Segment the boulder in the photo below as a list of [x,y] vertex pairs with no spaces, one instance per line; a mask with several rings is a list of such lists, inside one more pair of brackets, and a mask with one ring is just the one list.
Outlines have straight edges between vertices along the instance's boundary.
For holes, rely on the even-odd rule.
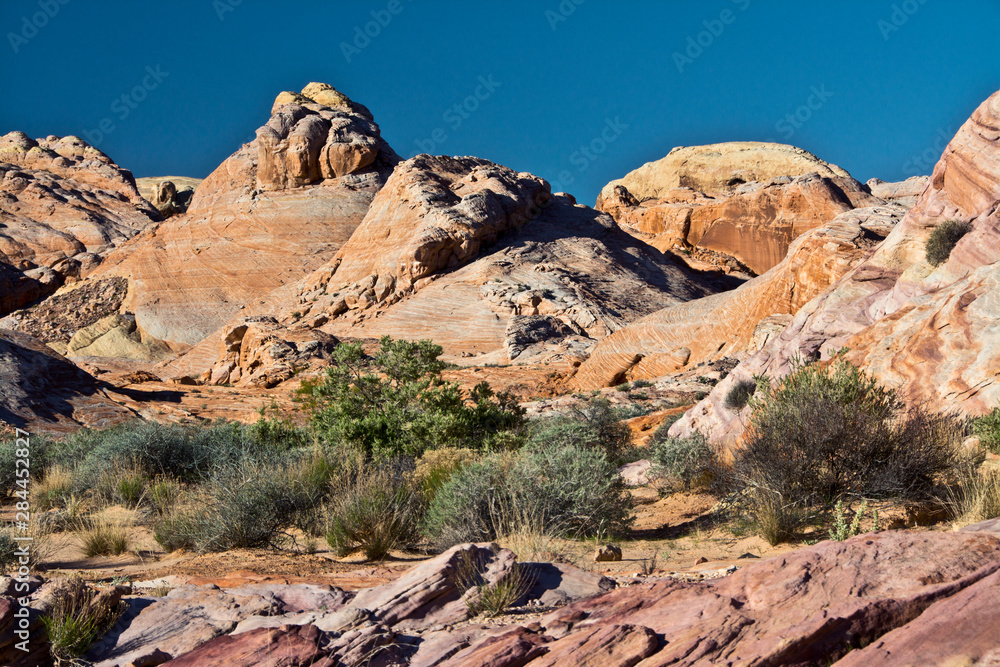
[[148,177],[136,179],[136,184],[140,194],[156,208],[164,219],[185,213],[188,209],[193,198],[195,190],[203,179],[183,177]]
[[873,195],[890,203],[896,204],[908,209],[913,207],[930,182],[930,176],[914,176],[900,182],[886,182],[876,178],[871,179],[866,183]]

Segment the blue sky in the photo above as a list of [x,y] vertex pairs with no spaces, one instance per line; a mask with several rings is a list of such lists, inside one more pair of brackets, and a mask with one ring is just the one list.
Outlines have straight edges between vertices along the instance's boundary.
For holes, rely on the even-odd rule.
[[1000,10],[997,0],[843,0],[820,2],[765,0],[634,1],[558,0],[461,3],[430,0],[376,0],[372,2],[229,0],[118,1],[74,0],[4,0],[0,5],[0,92],[0,133],[18,129],[32,136],[76,134],[89,139],[135,175],[207,175],[265,122],[277,92],[300,89],[310,81],[325,81],[371,109],[391,145],[405,158],[420,152],[478,156],[542,176],[590,204],[603,184],[676,147],[735,140],[775,140],[800,146],[866,180],[876,176],[890,181],[929,171],[944,144],[981,101],[1000,87],[1000,52],[995,43]]

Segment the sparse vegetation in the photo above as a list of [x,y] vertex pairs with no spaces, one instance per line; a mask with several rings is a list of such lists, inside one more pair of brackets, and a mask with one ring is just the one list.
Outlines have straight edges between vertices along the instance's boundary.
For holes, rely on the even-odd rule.
[[595,448],[603,451],[611,462],[622,464],[623,455],[632,447],[633,439],[631,431],[621,420],[627,415],[623,410],[614,407],[607,399],[602,397],[592,399],[573,409],[567,414],[561,414],[540,420],[534,426],[529,442],[533,446],[559,447],[567,445],[584,448]]
[[982,445],[988,450],[995,454],[1000,454],[1000,408],[994,408],[991,412],[976,418],[972,422],[972,429],[974,434],[979,437]]
[[734,383],[734,384],[727,393],[724,402],[726,408],[732,410],[741,410],[747,405],[757,389],[757,382],[747,379],[742,379]]
[[464,599],[472,617],[480,616],[495,617],[503,615],[508,609],[524,599],[534,583],[524,565],[515,562],[509,572],[496,581],[492,582],[485,581],[486,564],[470,552],[461,552],[456,574],[456,584],[460,590],[465,590]]
[[81,540],[83,554],[88,557],[120,555],[128,551],[130,547],[130,526],[123,520],[102,517],[84,522],[76,532]]
[[697,486],[708,486],[714,481],[718,468],[718,464],[715,452],[700,433],[684,438],[673,438],[668,435],[669,427],[661,426],[654,434],[649,446],[649,456],[653,465],[652,473],[661,489],[668,491],[688,490]]
[[968,223],[955,220],[946,220],[937,225],[931,233],[926,242],[925,246],[926,260],[933,266],[938,266],[948,260],[953,249],[960,239],[970,231],[972,226]]
[[883,388],[871,377],[839,358],[829,366],[799,365],[788,377],[769,390],[757,392],[751,402],[751,414],[744,447],[737,452],[732,471],[737,502],[754,517],[762,534],[773,544],[792,535],[805,519],[845,498],[926,500],[933,496],[936,478],[956,469],[959,445],[966,432],[965,421],[949,415],[936,415],[920,409],[907,410],[893,391]]
[[79,579],[71,579],[56,592],[50,612],[42,617],[42,622],[46,630],[51,655],[57,664],[79,664],[75,661],[86,653],[89,647],[117,622],[124,609],[124,605],[120,603],[113,605],[109,599],[98,594]]

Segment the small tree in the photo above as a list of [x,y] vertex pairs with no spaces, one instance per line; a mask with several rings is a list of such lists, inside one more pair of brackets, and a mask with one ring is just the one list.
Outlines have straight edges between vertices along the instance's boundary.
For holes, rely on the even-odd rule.
[[925,249],[927,261],[933,266],[937,266],[947,261],[951,252],[960,239],[970,231],[972,226],[968,223],[952,220],[947,220],[937,225],[926,241]]
[[438,359],[443,349],[427,340],[413,342],[383,337],[375,357],[367,357],[359,344],[339,344],[334,351],[332,364],[321,382],[303,387],[314,428],[324,440],[359,447],[368,457],[387,458],[402,455],[418,458],[425,450],[444,446],[486,449],[516,446],[524,423],[524,411],[513,396],[505,392],[497,394],[485,383],[479,383],[467,398],[457,383],[446,382],[440,377],[445,364]]

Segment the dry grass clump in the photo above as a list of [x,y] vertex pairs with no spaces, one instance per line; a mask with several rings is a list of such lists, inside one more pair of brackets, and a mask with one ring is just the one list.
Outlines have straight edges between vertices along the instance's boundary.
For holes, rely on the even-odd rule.
[[84,521],[76,532],[82,543],[81,548],[86,557],[120,555],[130,550],[131,534],[132,523],[119,517],[99,517]]
[[78,664],[77,659],[84,655],[91,645],[117,622],[124,610],[124,603],[114,603],[112,598],[90,589],[82,580],[76,578],[70,580],[55,593],[49,613],[42,616],[42,622],[45,627],[50,647],[50,652],[56,664]]

